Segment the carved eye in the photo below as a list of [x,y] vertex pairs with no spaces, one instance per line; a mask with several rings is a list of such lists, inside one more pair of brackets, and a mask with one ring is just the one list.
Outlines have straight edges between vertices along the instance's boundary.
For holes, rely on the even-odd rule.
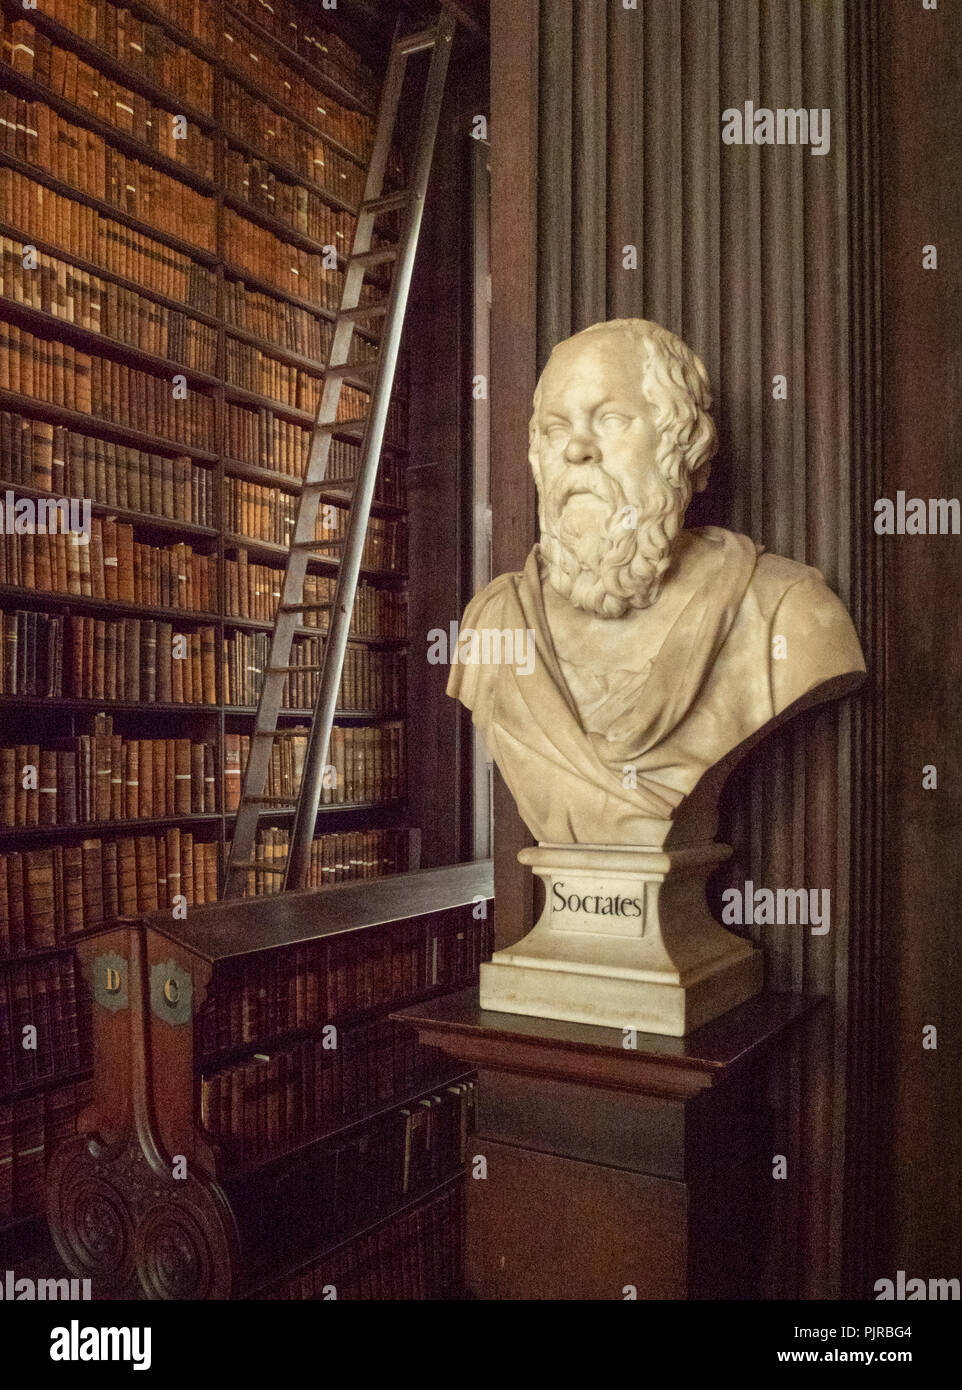
[[565,442],[567,438],[568,432],[567,428],[560,424],[556,423],[549,426],[545,432],[547,438],[552,445],[559,446]]
[[600,425],[603,432],[608,433],[616,433],[621,431],[628,427],[630,421],[627,416],[614,412],[608,412],[601,418]]

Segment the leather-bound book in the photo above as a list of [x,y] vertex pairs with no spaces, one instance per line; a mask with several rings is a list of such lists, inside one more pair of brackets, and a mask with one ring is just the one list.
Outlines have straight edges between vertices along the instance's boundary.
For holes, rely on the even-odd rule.
[[[0,960],[4,960],[10,953],[10,908],[8,896],[8,866],[11,855],[4,853],[0,855]],[[0,1024],[0,1039],[2,1039],[2,1024]]]
[[192,832],[182,832],[180,844],[181,879],[181,890],[190,905],[194,904],[196,900],[194,893],[194,844]]
[[93,698],[103,698],[105,689],[106,659],[106,625],[103,619],[93,619],[93,666],[90,685],[86,693]]
[[82,849],[80,845],[65,845],[63,851],[63,914],[62,919],[64,935],[68,939],[84,930],[83,871]]
[[118,590],[117,597],[125,602],[135,602],[135,557],[133,529],[129,524],[117,523]]
[[10,954],[17,955],[25,951],[27,947],[25,903],[25,867],[22,853],[9,855],[7,875],[8,883],[9,921],[9,942]]
[[113,840],[102,842],[101,850],[103,905],[106,921],[114,921],[119,916],[118,851],[117,842]]
[[11,826],[16,825],[16,750],[13,746],[0,748],[0,824]]
[[142,663],[140,675],[141,692],[140,697],[143,703],[154,703],[157,698],[157,636],[158,626],[155,620],[141,620],[142,643]]
[[163,815],[163,802],[156,797],[155,752],[158,754],[157,761],[159,767],[163,756],[163,741],[139,740],[139,817],[143,819]]
[[172,703],[172,649],[173,629],[171,623],[159,621],[156,625],[155,661],[156,665],[155,697],[157,703]]
[[174,815],[174,753],[172,740],[154,740],[152,746],[153,770],[153,812],[155,816]]
[[2,671],[0,671],[0,691],[8,695],[18,693],[18,676],[19,636],[22,625],[20,613],[2,613],[3,650],[0,654],[2,661]]
[[140,618],[125,619],[124,688],[124,697],[127,702],[139,703],[142,697],[141,684],[141,674],[143,658],[142,650],[144,641],[143,626]]
[[190,743],[189,747],[190,765],[190,812],[196,814],[203,813],[207,808],[205,804],[205,753],[206,745],[201,743]]
[[111,788],[112,766],[111,761],[113,729],[111,716],[98,713],[95,717],[95,741],[94,746],[95,768],[95,792],[94,819],[98,821],[108,821],[111,817]]
[[191,745],[188,739],[175,739],[174,776],[174,798],[173,813],[179,816],[191,814]]
[[239,807],[242,782],[242,773],[240,743],[240,735],[233,733],[224,733],[224,809],[226,813],[232,813]]
[[25,793],[26,811],[23,823],[28,826],[35,826],[40,824],[39,812],[40,798],[39,783],[41,746],[32,744],[25,749],[24,765],[28,765],[36,770]]
[[92,520],[89,538],[72,533],[68,533],[68,540],[71,548],[77,552],[79,565],[80,592],[82,596],[104,597],[102,578],[102,528],[99,524],[99,517]]
[[215,704],[217,699],[216,684],[216,637],[214,627],[207,626],[200,630],[202,681],[201,692],[200,696],[195,686],[194,700],[202,699],[204,703]]
[[137,897],[138,901],[138,911],[143,912],[156,911],[159,905],[157,895],[157,871],[155,841],[151,836],[138,836],[135,842]]
[[68,1073],[77,1071],[81,1064],[81,1058],[76,995],[76,975],[72,955],[56,957],[51,963],[51,970],[56,972],[56,977],[59,988],[59,1010],[65,1054],[65,1069]]
[[106,517],[98,521],[101,538],[103,581],[102,596],[115,601],[119,596],[118,524],[115,517]]
[[200,682],[199,660],[200,662],[199,639],[196,631],[192,630],[184,634],[186,650],[186,656],[183,663],[183,690],[185,703],[192,703],[196,700]]
[[112,734],[110,740],[110,793],[108,818],[114,822],[124,819],[124,740],[120,734]]
[[168,902],[161,906],[173,906],[175,898],[183,895],[181,861],[181,836],[180,827],[172,826],[165,831],[167,872]]
[[41,749],[39,765],[38,812],[38,821],[40,825],[53,825],[57,823],[58,800],[57,775],[57,756],[55,750]]
[[76,824],[78,820],[76,769],[76,756],[72,751],[63,752],[57,751],[58,820],[62,824]]
[[118,634],[122,632],[122,624],[108,620],[104,622],[103,639],[103,678],[99,689],[95,685],[94,698],[112,701],[118,698],[116,687]]
[[82,841],[84,929],[90,929],[101,924],[104,919],[104,910],[101,865],[101,843],[97,838]]
[[69,535],[63,538],[66,546],[66,592],[76,595],[81,595],[82,591],[81,570],[81,548],[78,544],[75,536]]
[[167,867],[167,846],[165,836],[161,834],[153,838],[156,869],[156,889],[158,910],[162,910],[167,906],[169,899],[168,872]]
[[122,916],[136,915],[138,909],[136,852],[134,838],[124,837],[117,842],[117,860],[119,911]]
[[[185,703],[185,668],[189,662],[189,655],[182,655],[184,649],[186,634],[172,630],[171,640],[172,646],[171,673],[171,699],[173,703]],[[173,650],[173,643],[176,643],[176,655]]]
[[53,858],[49,848],[25,852],[24,857],[26,900],[26,916],[28,927],[28,949],[38,950],[56,945],[56,930],[54,904]]
[[218,901],[218,870],[217,845],[213,842],[209,842],[205,845],[204,870],[205,901],[209,903]]
[[208,813],[216,811],[217,807],[216,802],[215,749],[211,743],[205,742],[202,746],[203,756],[202,760],[203,770],[203,810]]

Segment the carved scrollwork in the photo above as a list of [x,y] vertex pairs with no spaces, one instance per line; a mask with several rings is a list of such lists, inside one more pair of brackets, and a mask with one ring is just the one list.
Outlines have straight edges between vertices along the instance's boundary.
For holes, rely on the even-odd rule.
[[93,1279],[99,1291],[122,1297],[136,1287],[136,1269],[134,1261],[134,1222],[122,1185],[111,1171],[111,1166],[92,1156],[85,1138],[75,1138],[62,1145],[55,1155],[48,1170],[47,1201],[49,1226],[59,1253],[72,1274]]
[[231,1212],[219,1191],[202,1178],[166,1179],[155,1172],[135,1140],[108,1149],[81,1137],[64,1144],[51,1162],[48,1187],[48,1219],[57,1248],[72,1273],[93,1279],[96,1291],[118,1296],[132,1292],[139,1283],[149,1298],[160,1300],[201,1300],[229,1298],[233,1284],[235,1242]]
[[174,1194],[172,1199],[152,1207],[145,1212],[136,1229],[136,1261],[141,1283],[149,1297],[161,1300],[201,1300],[225,1298],[229,1295],[231,1284],[230,1249],[223,1226],[206,1193],[198,1184],[192,1186],[188,1183],[178,1184],[183,1190]]

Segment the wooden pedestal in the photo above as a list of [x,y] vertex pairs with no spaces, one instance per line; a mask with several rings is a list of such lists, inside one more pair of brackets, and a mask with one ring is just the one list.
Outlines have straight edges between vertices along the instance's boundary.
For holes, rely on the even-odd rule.
[[477,1132],[469,1146],[466,1293],[483,1300],[765,1298],[766,1237],[773,1198],[773,1122],[766,1099],[768,1069],[777,1051],[789,1045],[818,1001],[787,995],[761,995],[683,1039],[637,1033],[628,1048],[622,1031],[480,1010],[477,990],[468,990],[393,1015],[417,1028],[420,1039],[479,1069]]

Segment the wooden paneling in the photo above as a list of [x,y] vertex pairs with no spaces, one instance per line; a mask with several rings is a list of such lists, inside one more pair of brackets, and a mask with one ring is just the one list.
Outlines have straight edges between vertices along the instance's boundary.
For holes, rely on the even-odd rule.
[[488,1179],[468,1182],[466,1285],[481,1300],[525,1299],[621,1300],[626,1284],[635,1284],[638,1299],[683,1298],[686,1292],[687,1246],[684,1236],[688,1193],[683,1183],[595,1165],[480,1139],[475,1146],[488,1164]]
[[[962,787],[959,775],[959,658],[962,651],[962,540],[957,536],[891,536],[879,540],[885,559],[888,747],[884,849],[885,929],[874,961],[884,980],[882,1100],[886,1201],[883,1206],[882,1265],[872,1277],[892,1277],[900,1267],[911,1277],[959,1277],[962,1222],[962,952],[960,946],[962,887]],[[881,46],[883,287],[884,487],[879,495],[946,498],[962,496],[962,184],[958,139],[962,124],[962,12],[943,3],[934,12],[885,0]],[[922,1028],[929,1023],[938,1028],[938,1050],[922,1050]],[[924,245],[937,245],[939,269],[922,270]],[[922,790],[922,767],[937,766],[938,788]]]
[[880,287],[878,26],[875,0],[858,0],[860,43],[849,45],[849,121],[862,137],[851,143],[849,221],[851,263],[863,271],[850,300],[850,443],[852,463],[849,607],[864,644],[873,653],[869,687],[851,710],[851,757],[864,774],[851,781],[852,807],[851,880],[854,908],[847,961],[848,995],[846,1050],[846,1138],[842,1232],[843,1288],[869,1293],[879,1272],[876,1223],[886,1195],[877,1178],[881,1147],[879,1077],[883,1008],[879,964],[882,917],[883,785],[887,751],[883,736],[883,714],[887,690],[883,571],[873,527],[867,521],[882,490],[881,347]]
[[[524,447],[534,373],[560,338],[604,316],[646,316],[681,334],[705,360],[713,385],[721,446],[709,492],[692,507],[688,524],[712,522],[749,533],[771,550],[818,567],[853,612],[873,675],[873,689],[852,702],[809,713],[760,746],[726,789],[719,837],[735,850],[711,891],[751,878],[758,884],[831,889],[832,931],[817,937],[788,926],[754,929],[766,952],[769,987],[833,998],[833,1018],[783,1070],[778,1096],[780,1140],[791,1174],[775,1195],[773,1236],[792,1257],[807,1297],[826,1296],[843,1287],[842,1232],[866,1265],[874,1197],[872,1166],[846,1154],[847,1123],[861,1146],[871,1142],[874,1105],[879,923],[877,779],[882,762],[878,560],[871,539],[871,501],[878,485],[876,149],[873,4],[787,0],[649,0],[633,12],[595,0],[541,1],[540,61],[535,61],[533,5],[513,6],[510,43],[493,34],[492,112],[511,110],[511,124],[493,127],[495,286],[493,332],[511,369],[492,381],[493,450],[501,485],[493,485],[495,572],[518,568],[537,533]],[[804,147],[724,146],[719,135],[721,110],[755,104],[831,108],[831,152],[817,157]],[[518,939],[532,921],[530,888],[514,859],[521,840],[511,801],[504,795],[496,811],[496,891],[500,945]],[[621,253],[628,243],[638,247],[639,269],[624,270]],[[788,377],[787,401],[771,396],[775,373]],[[868,1271],[849,1265],[846,1277],[858,1283]]]

